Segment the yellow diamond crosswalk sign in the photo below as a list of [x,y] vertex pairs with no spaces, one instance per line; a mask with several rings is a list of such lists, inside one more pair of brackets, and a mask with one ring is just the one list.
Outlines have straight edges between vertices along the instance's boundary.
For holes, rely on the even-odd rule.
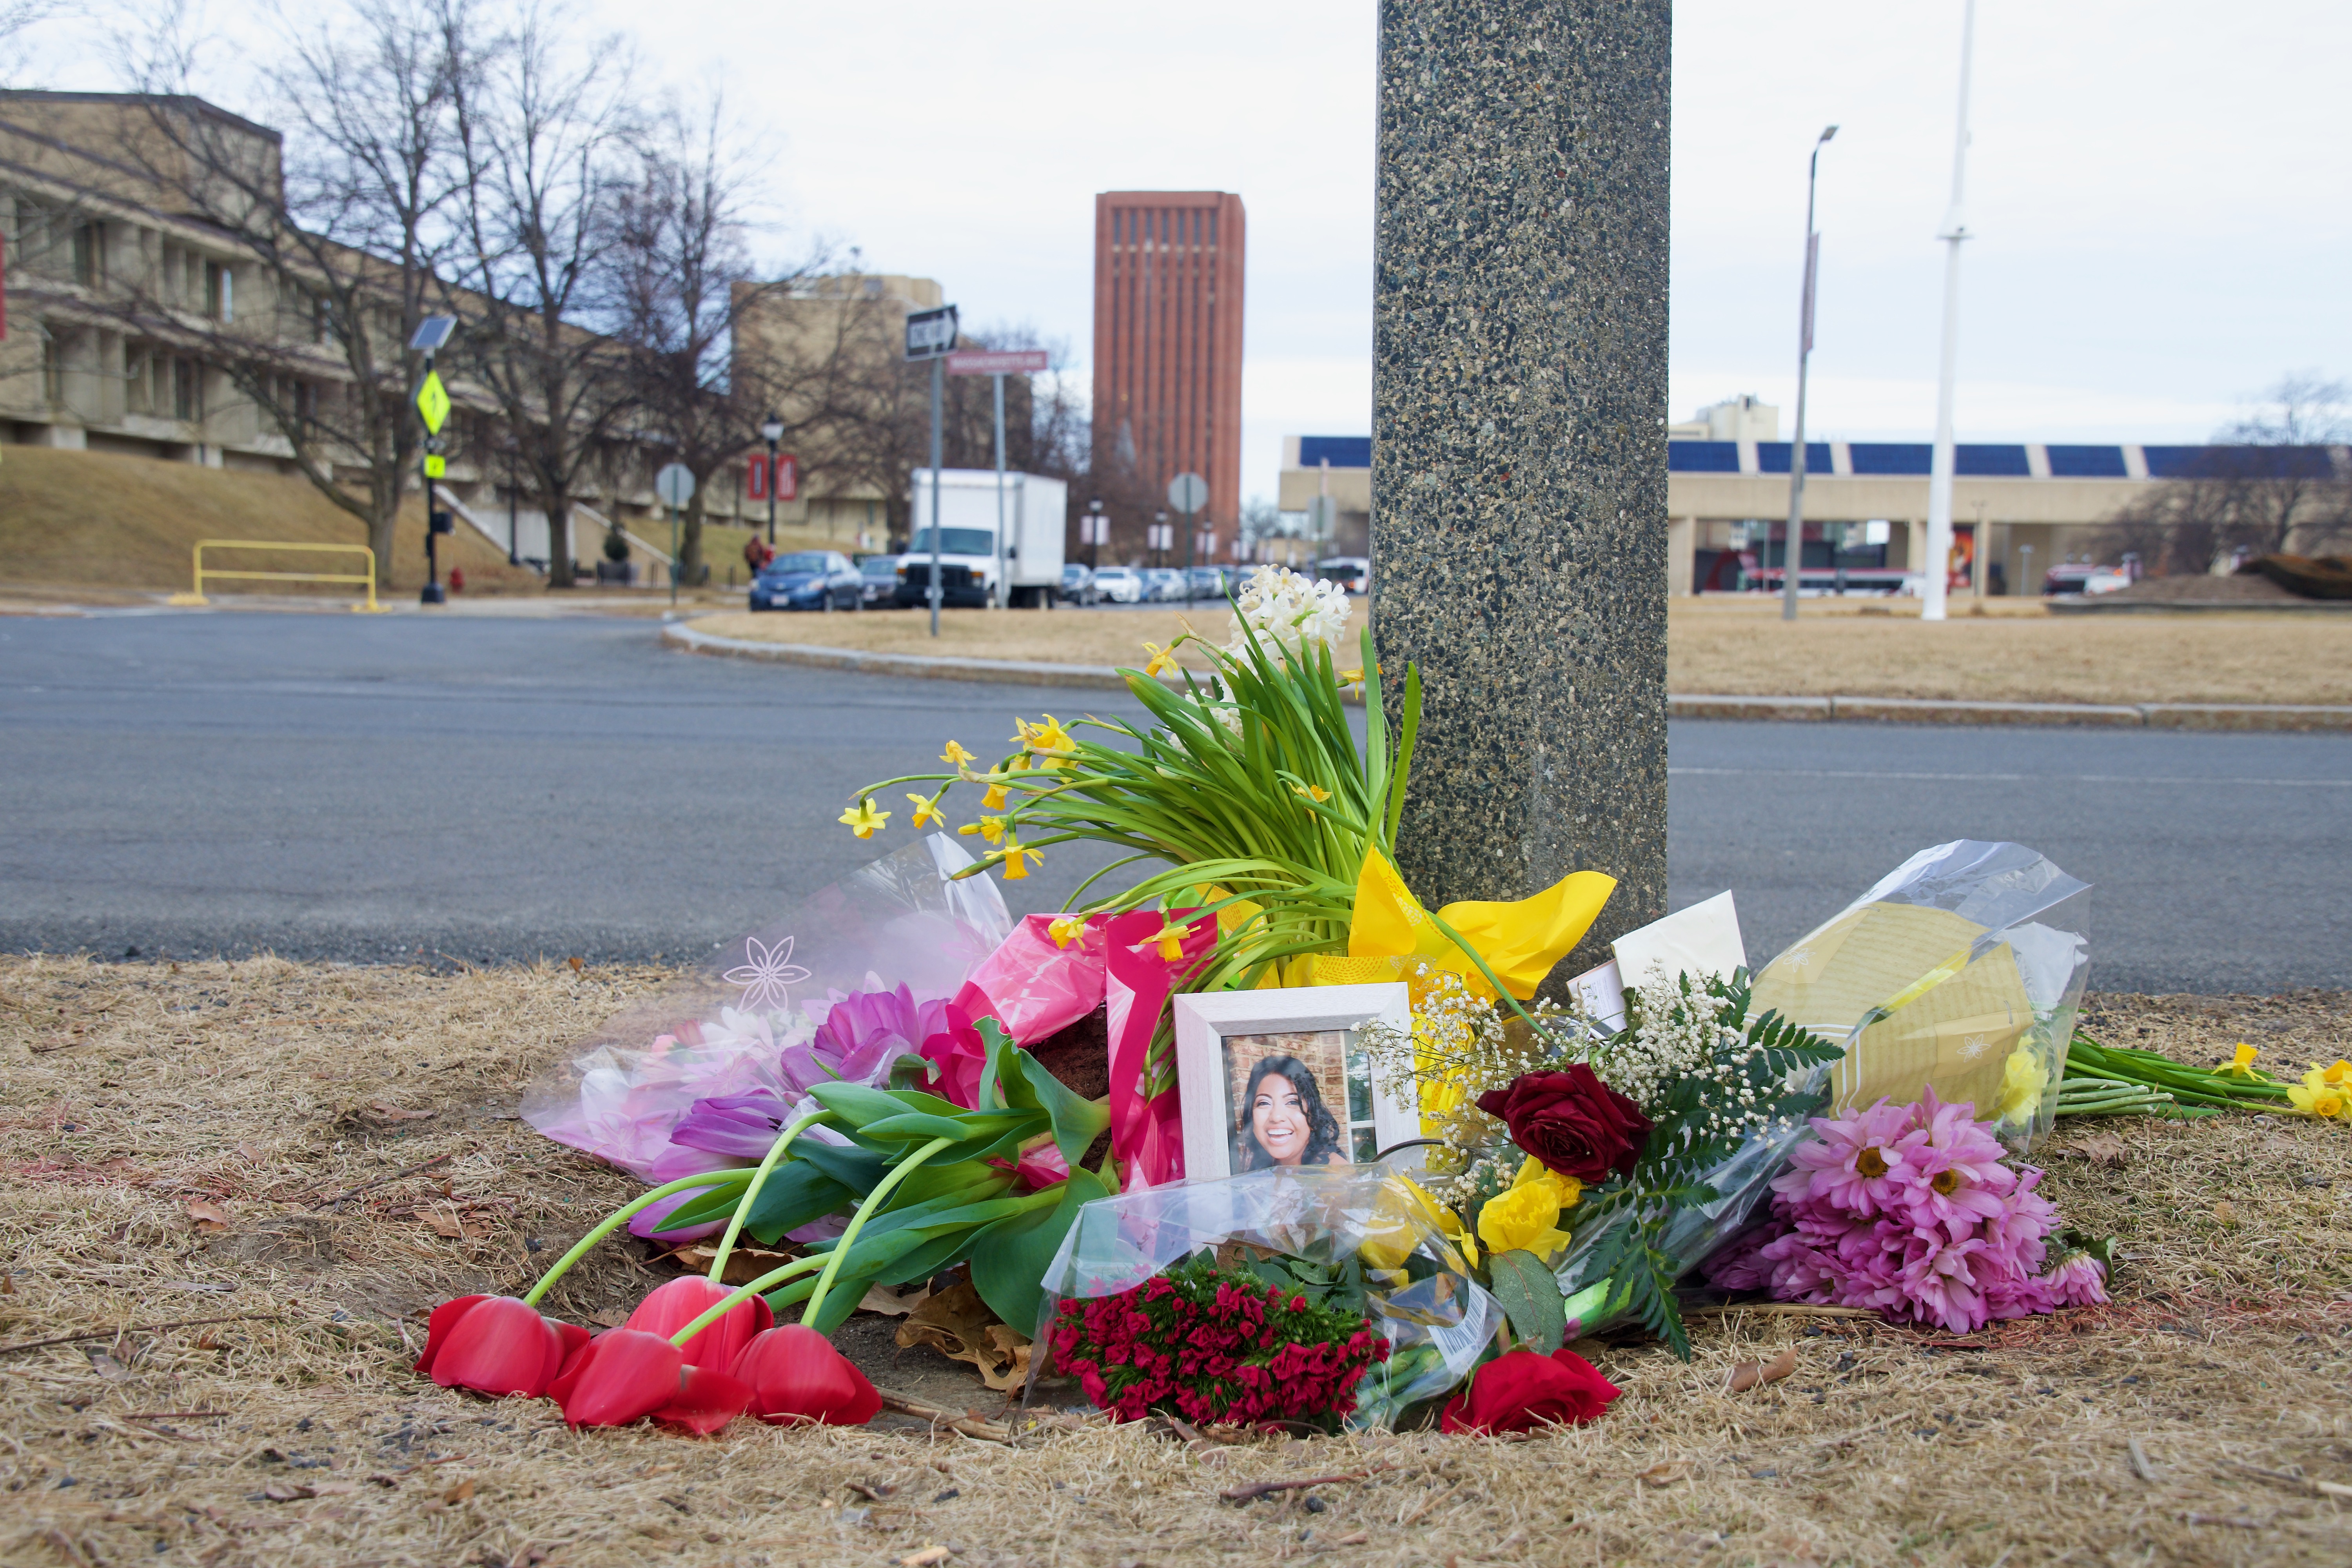
[[446,477],[446,458],[438,454],[425,456],[424,462],[424,472],[427,479],[440,479]]
[[436,371],[428,373],[420,387],[415,401],[428,432],[437,434],[443,426],[451,406],[451,401]]

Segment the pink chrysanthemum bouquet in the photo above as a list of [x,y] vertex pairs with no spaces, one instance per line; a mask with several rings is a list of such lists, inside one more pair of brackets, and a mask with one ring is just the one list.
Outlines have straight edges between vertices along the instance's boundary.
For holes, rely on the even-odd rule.
[[1717,1252],[1705,1267],[1709,1282],[1727,1289],[1768,1288],[1776,1298],[1876,1310],[1894,1321],[1936,1324],[1954,1333],[1972,1332],[1990,1321],[2105,1300],[2104,1265],[2088,1252],[2070,1252],[2044,1274],[2058,1214],[2037,1190],[2044,1173],[2032,1167],[2011,1169],[1990,1127],[1974,1121],[1970,1105],[1940,1103],[1931,1090],[1922,1102],[1902,1108],[1883,1101],[1866,1110],[1811,1121],[1817,1139],[1792,1151],[1790,1169],[1773,1182],[1773,1217]]

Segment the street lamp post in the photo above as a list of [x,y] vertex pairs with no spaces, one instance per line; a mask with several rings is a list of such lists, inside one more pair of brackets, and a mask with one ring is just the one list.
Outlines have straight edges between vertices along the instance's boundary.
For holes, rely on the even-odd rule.
[[759,429],[766,444],[768,467],[765,486],[768,502],[767,542],[772,550],[775,542],[776,526],[777,461],[783,426],[777,415],[770,411]]
[[1969,140],[1968,119],[1975,0],[1965,0],[1957,133],[1950,203],[1937,236],[1948,246],[1940,355],[1937,426],[1932,460],[1922,620],[1940,621],[1946,618],[1952,531],[1951,521],[1955,466],[1954,421],[1960,247],[1969,236],[1963,207],[1966,155]]
[[1089,548],[1088,570],[1091,574],[1098,570],[1100,545],[1104,542],[1107,531],[1107,518],[1101,500],[1095,499],[1090,501],[1087,516],[1090,525],[1087,531]]
[[510,430],[504,443],[508,468],[509,505],[509,565],[519,567],[521,563],[519,552],[519,501],[517,483],[517,462],[519,455],[519,443]]
[[1836,133],[1838,127],[1833,123],[1821,132],[1809,160],[1806,240],[1801,302],[1801,344],[1793,446],[1791,450],[1790,514],[1784,548],[1782,619],[1792,621],[1798,617],[1801,583],[1803,520],[1803,495],[1807,468],[1805,430],[1809,357],[1813,340],[1820,236],[1815,227],[1815,197],[1820,151]]
[[1155,523],[1154,531],[1155,566],[1164,568],[1167,545],[1164,542],[1170,539],[1167,526],[1168,513],[1165,510],[1155,511]]

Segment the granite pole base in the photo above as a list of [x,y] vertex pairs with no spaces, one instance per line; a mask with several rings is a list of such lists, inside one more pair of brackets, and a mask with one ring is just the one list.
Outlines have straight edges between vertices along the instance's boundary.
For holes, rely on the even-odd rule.
[[1579,868],[1606,871],[1621,883],[1600,921],[1549,984],[1606,958],[1609,940],[1664,913],[1666,885],[1666,410],[1671,5],[1665,0],[1381,0],[1372,466],[1373,624],[1381,649],[1382,697],[1394,721],[1408,663],[1419,666],[1425,709],[1400,840],[1400,868],[1424,903],[1521,898]]

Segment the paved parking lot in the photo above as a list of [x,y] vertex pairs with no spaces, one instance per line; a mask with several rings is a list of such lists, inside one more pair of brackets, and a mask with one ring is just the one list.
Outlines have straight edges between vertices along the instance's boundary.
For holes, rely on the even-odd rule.
[[[947,739],[1003,740],[1016,711],[1135,712],[1117,695],[842,675],[665,652],[646,620],[201,614],[0,619],[0,947],[144,953],[253,951],[352,959],[693,956],[775,915],[875,853],[832,822],[849,789],[937,754]],[[2135,988],[2216,990],[2352,984],[2352,904],[2336,851],[2352,791],[2352,738],[1679,722],[1673,731],[1672,887],[1677,903],[1734,888],[1755,955],[1769,955],[1922,845],[1961,836],[2021,838],[2101,888],[2093,930],[2097,983]],[[1099,862],[1062,847],[1013,896],[1025,909],[1052,909]]]

